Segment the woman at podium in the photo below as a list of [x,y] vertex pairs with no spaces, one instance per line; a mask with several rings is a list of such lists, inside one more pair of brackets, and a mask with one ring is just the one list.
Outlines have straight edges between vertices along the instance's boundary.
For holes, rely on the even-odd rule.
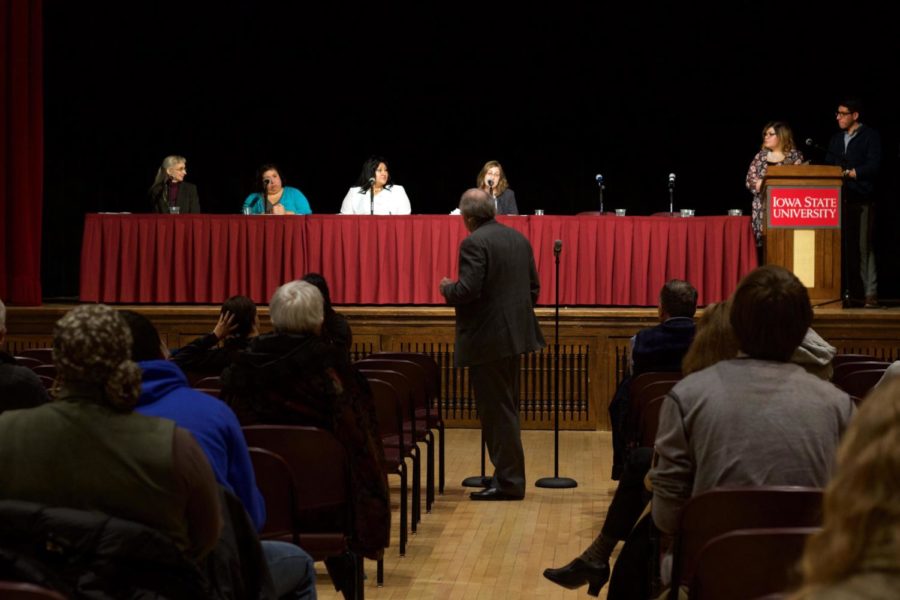
[[746,178],[746,187],[753,194],[752,205],[752,225],[758,246],[762,245],[761,233],[764,214],[761,192],[762,181],[766,175],[768,167],[772,165],[789,165],[802,163],[804,159],[803,155],[794,145],[792,129],[785,122],[773,121],[766,124],[762,131],[762,143],[761,148],[751,161]]

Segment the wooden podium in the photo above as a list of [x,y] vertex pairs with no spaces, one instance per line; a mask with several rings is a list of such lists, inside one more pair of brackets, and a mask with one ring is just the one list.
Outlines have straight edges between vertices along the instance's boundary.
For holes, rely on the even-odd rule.
[[841,301],[842,294],[841,263],[841,188],[843,182],[841,168],[836,166],[804,165],[769,166],[761,189],[765,204],[765,216],[763,225],[764,247],[764,263],[779,265],[791,270],[807,287],[812,305]]

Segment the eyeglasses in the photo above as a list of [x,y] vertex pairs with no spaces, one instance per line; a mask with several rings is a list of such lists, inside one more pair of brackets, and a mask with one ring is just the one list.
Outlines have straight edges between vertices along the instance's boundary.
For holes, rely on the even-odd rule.
[[843,117],[848,116],[853,114],[852,112],[838,111],[836,111],[835,116],[839,118],[839,117]]
[[764,135],[766,137],[773,136],[777,136],[777,133],[775,132],[765,132]]

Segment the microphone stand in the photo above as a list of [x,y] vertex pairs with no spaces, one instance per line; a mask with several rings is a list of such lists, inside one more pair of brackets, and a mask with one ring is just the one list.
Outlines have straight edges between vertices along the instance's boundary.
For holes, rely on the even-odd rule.
[[465,487],[475,487],[486,488],[491,486],[492,482],[492,477],[486,476],[485,468],[486,460],[486,444],[483,431],[482,430],[481,441],[481,468],[479,476],[471,476],[464,479],[461,485]]
[[599,208],[601,215],[604,211],[604,193],[605,185],[601,182],[599,185]]
[[674,215],[674,182],[669,181],[669,213]]
[[370,183],[369,193],[370,197],[370,215],[374,215],[374,185]]
[[573,479],[565,477],[559,477],[559,402],[560,380],[559,329],[559,273],[561,242],[557,241],[554,247],[556,280],[555,293],[555,330],[554,353],[554,476],[538,479],[535,483],[536,487],[557,489],[576,488],[578,483]]

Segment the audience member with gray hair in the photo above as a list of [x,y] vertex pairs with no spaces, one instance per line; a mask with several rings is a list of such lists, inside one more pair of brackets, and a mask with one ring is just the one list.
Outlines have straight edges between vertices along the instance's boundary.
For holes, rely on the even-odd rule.
[[383,450],[374,417],[374,409],[367,383],[352,366],[347,354],[320,337],[324,316],[323,296],[314,284],[304,281],[291,281],[278,288],[271,298],[269,308],[274,331],[251,339],[248,349],[236,354],[232,364],[222,373],[223,396],[232,406],[243,424],[286,424],[314,426],[332,431],[347,450],[353,467],[354,513],[358,537],[350,543],[354,550],[374,560],[389,541],[390,508],[386,478],[382,468]]
[[[34,407],[49,402],[50,398],[44,386],[36,374],[29,368],[18,365],[12,356],[0,350],[0,411]],[[0,348],[2,348],[6,333],[6,307],[0,300]]]

